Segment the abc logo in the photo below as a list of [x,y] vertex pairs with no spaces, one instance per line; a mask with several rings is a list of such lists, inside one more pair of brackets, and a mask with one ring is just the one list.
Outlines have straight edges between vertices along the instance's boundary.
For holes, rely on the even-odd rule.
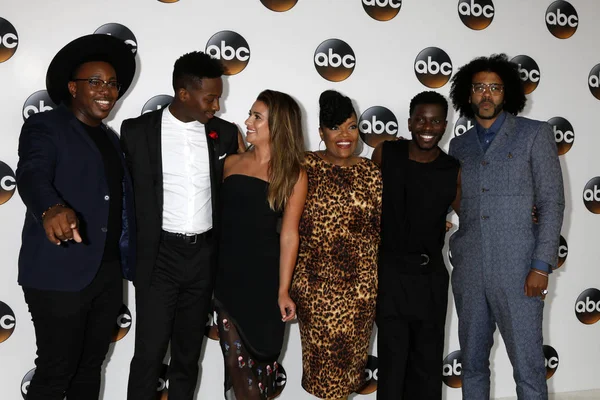
[[16,321],[14,313],[8,305],[0,301],[0,343],[4,342],[11,336],[14,331],[16,325]]
[[361,137],[365,143],[372,147],[376,147],[382,141],[392,139],[396,137],[398,132],[398,123],[394,114],[387,108],[380,106],[375,106],[369,108],[361,114],[359,121],[359,130]]
[[589,211],[595,214],[600,214],[600,177],[594,177],[587,183],[584,189],[583,196],[583,200],[586,207]]
[[445,384],[450,387],[454,388],[458,388],[462,387],[462,374],[461,351],[459,350],[451,353],[445,358],[443,362],[442,375],[442,379]]
[[260,0],[264,6],[272,11],[279,12],[284,12],[289,10],[295,6],[298,0]]
[[169,95],[157,95],[148,100],[144,105],[140,114],[144,114],[153,111],[160,110],[168,105],[173,101],[173,97]]
[[30,384],[35,373],[35,368],[32,369],[26,373],[21,382],[21,392],[23,399],[26,399],[29,387]]
[[206,324],[204,333],[206,337],[207,337],[214,340],[219,340],[219,335],[217,323],[218,319],[218,315],[216,311],[215,312],[213,307],[213,312],[208,315],[207,323]]
[[0,63],[6,61],[12,57],[16,51],[18,46],[18,36],[16,30],[12,24],[8,21],[0,17]]
[[115,342],[120,340],[127,335],[131,327],[132,323],[132,319],[131,314],[127,306],[123,304],[119,312],[119,314],[116,320],[116,324],[113,331],[112,342]]
[[578,15],[574,7],[566,1],[555,1],[547,8],[545,18],[547,27],[551,34],[558,38],[563,39],[569,38],[576,32],[578,25]]
[[388,21],[394,18],[399,12],[402,5],[402,0],[362,0],[363,6],[364,9],[369,16],[378,21]]
[[96,30],[93,34],[106,34],[114,36],[122,40],[130,47],[133,54],[137,54],[138,46],[136,38],[131,30],[125,26],[117,23],[109,23],[104,25],[103,25]]
[[578,296],[575,306],[575,313],[580,322],[589,325],[596,323],[600,318],[600,290],[593,288],[587,289]]
[[280,395],[284,389],[286,385],[287,381],[287,374],[285,370],[282,365],[278,364],[276,375],[276,385],[274,395],[268,397],[270,398],[274,398]]
[[13,196],[16,186],[16,180],[15,175],[12,169],[6,164],[0,161],[0,205],[6,203]]
[[568,152],[572,146],[575,138],[574,135],[574,130],[572,126],[569,121],[564,118],[560,117],[554,117],[547,121],[553,128],[555,139],[557,144],[558,154],[562,155]]
[[543,351],[545,358],[546,376],[546,380],[553,376],[557,369],[559,364],[559,359],[558,354],[554,348],[545,344],[543,347]]
[[348,78],[352,73],[356,64],[356,57],[351,47],[344,41],[337,39],[328,39],[321,43],[317,48],[314,54],[314,64],[317,71],[324,79],[334,82],[339,82]]
[[590,72],[588,79],[588,85],[591,92],[593,96],[600,100],[600,64],[598,64],[594,66]]
[[414,69],[417,77],[422,84],[430,88],[439,88],[446,84],[449,80],[453,70],[451,59],[445,51],[436,47],[428,47],[420,52],[417,56],[414,63]]
[[167,373],[169,366],[166,364],[162,364],[157,384],[157,390],[156,388],[157,393],[156,400],[168,400],[168,390],[169,382]]
[[365,384],[355,392],[362,395],[371,394],[377,390],[378,378],[378,358],[369,354],[365,368]]
[[558,251],[558,261],[557,265],[555,269],[557,269],[561,267],[564,263],[565,262],[568,255],[568,246],[566,240],[561,234],[560,239]]
[[30,116],[37,113],[53,110],[56,106],[54,102],[51,99],[46,90],[41,90],[36,92],[35,92],[28,97],[23,106],[22,114],[25,121]]
[[537,64],[531,57],[524,55],[518,55],[510,61],[518,65],[519,74],[523,84],[525,94],[529,94],[533,92],[537,87],[539,83],[540,79],[540,70]]
[[454,137],[457,137],[462,135],[475,126],[475,124],[472,120],[468,118],[463,116],[458,119],[455,124],[453,132],[454,133]]
[[492,0],[459,0],[458,9],[459,16],[464,25],[474,30],[483,30],[489,26],[493,20],[495,10]]
[[250,57],[250,51],[248,43],[242,36],[235,32],[231,31],[221,31],[212,36],[208,41],[204,52],[214,58],[220,59],[226,70],[226,75],[235,75],[242,71],[248,64]]

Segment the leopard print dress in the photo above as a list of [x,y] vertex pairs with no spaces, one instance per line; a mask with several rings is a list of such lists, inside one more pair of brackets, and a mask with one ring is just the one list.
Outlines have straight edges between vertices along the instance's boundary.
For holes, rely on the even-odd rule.
[[377,258],[379,239],[382,187],[381,175],[377,165],[365,158],[353,166],[341,167],[328,163],[312,152],[306,155],[305,167],[308,175],[308,192],[305,207],[300,224],[300,246],[291,291],[292,298],[296,303],[302,344],[303,362],[302,386],[308,392],[322,399],[334,399],[346,397],[364,384],[365,369],[375,313],[375,306],[377,291]]

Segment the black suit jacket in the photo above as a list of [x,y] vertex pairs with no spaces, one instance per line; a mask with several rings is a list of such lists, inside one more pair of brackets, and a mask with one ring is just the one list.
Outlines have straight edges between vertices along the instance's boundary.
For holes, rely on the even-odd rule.
[[[162,226],[163,202],[163,182],[161,136],[161,130],[163,110],[158,110],[133,119],[124,120],[121,129],[121,142],[133,181],[136,209],[138,241],[136,275],[133,280],[136,287],[147,287],[150,283],[152,274],[158,251]],[[219,195],[223,172],[223,167],[226,155],[237,153],[237,127],[233,124],[216,117],[214,117],[205,125],[209,152],[212,209],[213,219],[213,231],[219,228]]]
[[[48,290],[79,291],[90,283],[97,273],[104,251],[109,208],[108,187],[105,174],[104,163],[100,152],[81,124],[67,107],[61,105],[55,110],[33,115],[24,123],[19,140],[19,160],[16,174],[19,193],[27,208],[22,235],[22,244],[19,259],[19,283],[24,287]],[[133,209],[133,194],[131,182],[119,144],[118,136],[107,127],[102,126],[119,154],[124,169],[122,229],[120,238],[121,260],[124,276],[129,279],[133,278],[135,263],[135,221]],[[83,243],[66,242],[58,246],[47,240],[42,223],[41,214],[52,206],[60,203],[71,207],[76,213],[79,220]]]

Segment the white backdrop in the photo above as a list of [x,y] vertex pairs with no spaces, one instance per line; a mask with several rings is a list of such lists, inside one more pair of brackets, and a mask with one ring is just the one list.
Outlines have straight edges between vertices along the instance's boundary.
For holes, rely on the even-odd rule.
[[[273,12],[257,0],[179,0],[169,4],[154,0],[105,0],[101,2],[24,0],[11,2],[3,0],[0,12],[0,160],[14,171],[17,164],[17,145],[26,100],[34,93],[45,88],[45,73],[50,60],[63,45],[108,23],[124,24],[135,35],[138,69],[133,86],[106,122],[118,132],[122,119],[138,116],[147,101],[158,94],[172,94],[171,77],[173,62],[185,52],[205,49],[210,37],[221,31],[234,31],[247,41],[250,55],[246,68],[227,78],[220,116],[241,126],[258,92],[267,88],[288,92],[298,100],[305,113],[307,146],[314,151],[318,146],[318,95],[331,87],[353,98],[359,114],[373,106],[387,107],[399,121],[397,134],[408,137],[406,123],[410,98],[422,90],[430,90],[416,77],[414,66],[417,55],[427,47],[438,47],[449,55],[453,71],[476,56],[505,51],[511,58],[523,54],[535,60],[541,75],[536,89],[529,96],[524,116],[544,120],[560,116],[571,122],[574,141],[568,153],[561,155],[567,203],[562,235],[568,244],[569,255],[565,264],[552,275],[545,311],[544,342],[557,351],[558,359],[548,359],[553,375],[548,381],[551,393],[600,388],[596,367],[600,354],[600,324],[582,324],[577,316],[592,322],[600,318],[600,292],[591,291],[579,298],[586,289],[600,287],[599,250],[597,243],[598,216],[588,210],[582,198],[588,182],[600,174],[600,162],[594,152],[600,147],[595,118],[600,109],[600,102],[590,93],[588,75],[600,61],[596,39],[600,36],[600,4],[595,0],[571,0],[578,17],[568,19],[568,5],[559,4],[558,22],[571,23],[577,31],[568,39],[555,38],[546,25],[546,13],[553,0],[494,0],[493,9],[491,0],[406,0],[393,19],[383,22],[370,17],[360,0],[300,0],[287,12]],[[16,284],[18,251],[25,209],[17,193],[0,207],[0,255],[0,390],[2,399],[21,400],[23,376],[34,367],[35,347],[34,332],[20,286]],[[315,51],[323,41],[334,38],[345,41],[353,51],[355,62],[351,76],[340,82],[327,81],[319,74],[314,63]],[[135,330],[133,324],[128,334],[111,347],[105,375],[104,399],[124,399]],[[281,363],[287,371],[282,399],[311,399],[300,387],[301,350],[297,323],[291,323]],[[207,340],[203,354],[199,399],[222,399],[222,361],[217,341]],[[499,335],[492,353],[492,396],[501,397],[515,395],[511,367]],[[479,6],[494,19],[485,30],[472,30],[459,19],[459,2]],[[445,355],[459,350],[455,306],[450,300]],[[10,174],[0,163],[0,198],[8,196],[12,186]],[[125,301],[135,322],[133,287],[129,285]],[[444,145],[453,137],[453,126],[458,117],[451,110]],[[444,386],[445,399],[460,399],[460,390]],[[588,312],[576,314],[576,302],[587,298]],[[387,4],[393,12],[395,0],[363,0],[368,4]],[[600,200],[593,190],[593,180],[589,208],[597,207]],[[436,89],[446,96],[450,88],[448,83]],[[294,0],[270,1],[264,3],[294,4]],[[362,151],[367,157],[373,149],[365,143]],[[464,4],[461,10],[480,10]],[[375,393],[356,398],[374,399]],[[393,123],[387,133],[396,134]],[[345,58],[347,66],[354,63],[351,58]],[[40,110],[39,98],[32,104]],[[6,21],[17,30],[14,35]],[[129,319],[119,319],[126,326]]]

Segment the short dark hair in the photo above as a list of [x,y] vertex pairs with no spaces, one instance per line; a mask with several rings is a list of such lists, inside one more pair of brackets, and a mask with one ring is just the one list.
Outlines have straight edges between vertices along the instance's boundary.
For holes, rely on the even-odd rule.
[[320,109],[319,116],[319,123],[321,127],[325,127],[330,129],[341,124],[353,115],[357,115],[350,99],[338,92],[333,90],[326,90],[320,95],[319,102]]
[[423,104],[431,104],[440,105],[443,109],[446,116],[448,112],[448,103],[445,97],[439,93],[434,91],[423,91],[412,98],[410,102],[409,111],[409,116],[412,116],[416,106]]
[[177,59],[174,66],[173,75],[173,87],[175,91],[180,88],[189,88],[193,82],[200,84],[203,78],[219,78],[224,74],[225,69],[221,61],[199,51],[196,51],[185,54]]
[[504,102],[503,109],[511,114],[516,115],[525,107],[526,99],[517,64],[509,61],[506,54],[494,54],[489,57],[479,57],[474,59],[470,62],[459,69],[452,79],[450,95],[454,108],[463,116],[470,118],[474,118],[474,113],[469,102],[471,91],[472,77],[479,72],[492,72],[497,74],[501,78],[504,85]]

